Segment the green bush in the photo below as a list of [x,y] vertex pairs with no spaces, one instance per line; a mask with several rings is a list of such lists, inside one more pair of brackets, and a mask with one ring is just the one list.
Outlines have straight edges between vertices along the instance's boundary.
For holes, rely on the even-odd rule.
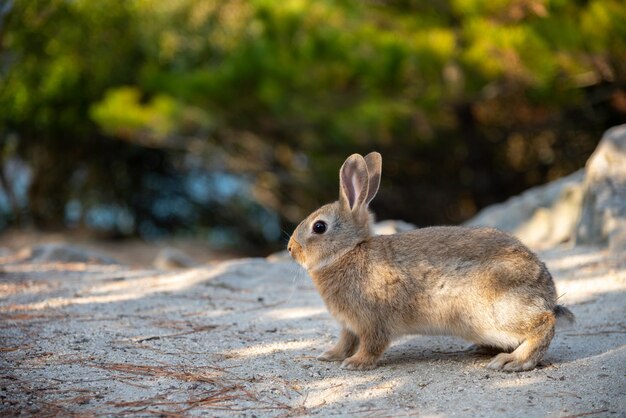
[[[17,153],[34,169],[29,205],[31,218],[40,225],[62,224],[67,203],[77,199],[85,205],[116,202],[128,208],[138,222],[149,214],[132,199],[152,170],[166,175],[187,170],[190,155],[206,169],[234,173],[252,184],[252,199],[279,216],[285,230],[315,206],[337,196],[337,168],[347,154],[377,149],[384,153],[384,185],[374,208],[383,216],[401,217],[419,224],[460,222],[482,207],[581,167],[605,128],[625,120],[626,8],[621,1],[604,0],[573,2],[561,0],[495,1],[459,0],[449,2],[290,0],[213,1],[193,0],[166,2],[153,0],[47,1],[15,0],[6,6],[0,35],[2,87],[0,94],[0,138],[18,137]],[[111,176],[111,159],[119,171]],[[209,226],[220,220],[202,220]]]

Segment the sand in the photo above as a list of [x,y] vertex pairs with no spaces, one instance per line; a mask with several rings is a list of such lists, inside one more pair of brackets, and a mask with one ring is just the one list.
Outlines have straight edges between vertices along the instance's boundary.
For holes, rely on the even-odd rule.
[[552,272],[563,304],[573,309],[578,321],[574,327],[559,330],[539,368],[523,373],[497,372],[484,368],[490,357],[466,350],[467,342],[451,337],[409,336],[395,342],[383,356],[380,367],[371,371],[343,371],[337,363],[320,362],[315,358],[334,340],[339,328],[329,315],[306,273],[288,260],[240,259],[169,271],[137,267],[83,263],[34,263],[5,259],[0,270],[0,415],[149,415],[270,416],[527,416],[626,416],[626,256],[609,256],[603,249],[591,247],[563,248],[540,252]]

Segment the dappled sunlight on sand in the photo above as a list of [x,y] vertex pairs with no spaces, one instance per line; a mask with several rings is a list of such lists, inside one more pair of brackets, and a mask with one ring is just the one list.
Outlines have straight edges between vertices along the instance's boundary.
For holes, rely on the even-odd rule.
[[554,278],[560,303],[567,305],[585,303],[601,295],[613,293],[626,292],[626,265],[624,257],[618,257],[609,254],[606,250],[592,247],[578,247],[573,249],[557,248],[541,254],[541,258],[545,259],[546,263]]
[[626,292],[626,270],[618,274],[606,274],[594,276],[590,278],[584,279],[558,280],[557,289],[559,295],[563,295],[559,302],[567,304],[567,303],[574,304],[586,301],[595,296],[608,293],[622,291]]
[[37,294],[44,293],[54,288],[52,284],[45,282],[26,282],[24,283],[0,283],[0,298],[6,298],[13,295],[22,294]]
[[550,268],[557,270],[576,268],[585,265],[602,261],[602,260],[608,256],[606,250],[594,249],[587,250],[589,251],[565,256],[551,260],[548,263]]
[[[386,395],[399,383],[395,381],[376,382],[369,373],[346,372],[351,374],[348,376],[342,375],[318,380],[308,384],[309,391],[306,399],[305,406],[312,408],[343,401],[349,396],[351,400],[369,400],[382,397]],[[334,367],[339,367],[339,363],[335,363]]]
[[17,304],[9,306],[11,310],[39,310],[49,308],[56,308],[73,305],[78,305],[119,302],[139,299],[157,293],[181,291],[222,275],[227,269],[227,265],[223,264],[214,267],[209,270],[205,269],[195,269],[178,272],[161,274],[147,273],[138,273],[136,278],[133,274],[125,274],[124,280],[106,281],[89,280],[89,285],[78,294],[68,297],[53,297],[37,302],[26,304]]
[[210,270],[202,269],[195,269],[167,274],[160,274],[144,276],[133,279],[102,284],[89,289],[90,293],[96,294],[107,293],[121,293],[129,291],[138,291],[139,295],[144,295],[155,292],[165,292],[180,291],[197,284],[214,278],[223,274],[226,270],[225,266],[220,265]]
[[283,352],[286,350],[298,350],[314,346],[317,342],[310,340],[290,341],[287,342],[281,341],[272,342],[260,345],[249,346],[244,348],[230,350],[228,354],[238,358],[245,358],[262,356],[278,352]]
[[323,307],[296,307],[290,308],[276,309],[265,314],[264,315],[265,317],[273,319],[285,320],[294,319],[299,319],[319,315],[326,314],[327,310]]
[[30,310],[34,311],[38,310],[58,308],[73,305],[79,305],[105,303],[124,301],[141,298],[146,293],[138,292],[129,292],[122,295],[107,295],[83,297],[61,298],[55,298],[47,299],[43,301],[29,304],[15,305],[9,305],[10,310]]
[[509,388],[519,387],[520,383],[524,385],[529,385],[538,384],[546,379],[542,376],[536,376],[528,378],[528,377],[523,378],[519,377],[515,374],[510,374],[510,378],[506,380],[496,381],[498,382],[493,382],[493,387],[500,389]]

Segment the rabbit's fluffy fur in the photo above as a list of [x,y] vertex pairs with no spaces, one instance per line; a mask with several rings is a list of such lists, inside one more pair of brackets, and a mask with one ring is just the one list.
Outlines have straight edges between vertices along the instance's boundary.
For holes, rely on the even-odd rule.
[[[363,370],[375,367],[379,358],[394,338],[407,334],[435,334],[456,335],[481,346],[502,350],[486,367],[508,371],[528,370],[536,367],[552,340],[558,316],[573,322],[574,316],[568,309],[556,304],[556,292],[552,278],[545,265],[526,247],[512,236],[493,228],[439,227],[425,228],[395,235],[373,236],[371,230],[373,216],[367,208],[378,190],[382,166],[381,155],[374,152],[364,157],[356,153],[347,159],[340,170],[340,199],[322,207],[306,218],[295,230],[288,245],[292,257],[307,269],[330,312],[343,325],[338,342],[320,356],[319,360],[342,361],[343,368]],[[324,232],[312,230],[316,222],[323,222],[326,227]]]

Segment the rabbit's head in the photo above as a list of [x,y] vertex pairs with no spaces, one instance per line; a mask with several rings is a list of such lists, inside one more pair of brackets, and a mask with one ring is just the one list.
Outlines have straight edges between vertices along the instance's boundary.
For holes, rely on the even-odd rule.
[[333,263],[371,235],[371,227],[373,216],[368,209],[369,204],[377,193],[380,182],[382,166],[382,159],[380,153],[373,152],[364,157],[359,154],[354,154],[347,158],[339,172],[340,187],[339,200],[323,206],[311,214],[298,225],[291,237],[288,246],[291,256],[300,264],[310,271],[318,270]]

